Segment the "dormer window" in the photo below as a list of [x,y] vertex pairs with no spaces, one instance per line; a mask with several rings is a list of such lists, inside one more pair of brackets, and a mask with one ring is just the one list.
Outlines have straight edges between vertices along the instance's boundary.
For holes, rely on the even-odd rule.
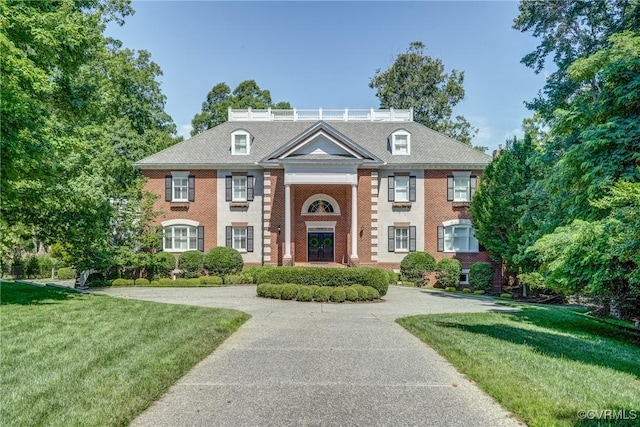
[[232,133],[231,149],[232,155],[246,155],[250,153],[251,136],[249,133],[243,130],[239,130]]
[[391,150],[393,155],[410,155],[410,133],[404,130],[400,130],[395,132],[391,136]]

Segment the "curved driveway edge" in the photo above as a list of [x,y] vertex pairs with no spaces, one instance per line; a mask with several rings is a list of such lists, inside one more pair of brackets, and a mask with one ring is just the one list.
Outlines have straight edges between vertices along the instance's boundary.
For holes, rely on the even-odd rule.
[[492,427],[522,425],[433,350],[395,323],[395,319],[408,315],[453,312],[480,312],[511,309],[496,305],[489,299],[461,296],[410,288],[391,287],[384,302],[365,304],[323,304],[261,299],[255,296],[255,286],[235,286],[222,288],[113,288],[100,292],[108,295],[162,302],[238,309],[251,314],[252,318],[212,353],[170,388],[168,392],[133,422],[133,426],[232,426],[249,425],[272,426],[315,426],[326,425],[371,426],[375,425],[456,426]]

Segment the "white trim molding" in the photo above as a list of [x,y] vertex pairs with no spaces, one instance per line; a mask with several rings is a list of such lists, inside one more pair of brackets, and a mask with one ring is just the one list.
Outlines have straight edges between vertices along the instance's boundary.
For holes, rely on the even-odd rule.
[[[336,200],[332,197],[325,194],[319,193],[314,195],[310,197],[303,203],[301,211],[301,215],[340,215],[341,213],[340,207]],[[308,210],[311,204],[318,200],[325,200],[329,202],[333,206],[334,212],[330,213],[309,213]]]
[[455,219],[453,220],[443,221],[442,224],[444,227],[448,227],[454,225],[467,225],[472,226],[472,221],[468,219]]
[[164,227],[172,226],[177,225],[193,226],[197,227],[201,224],[197,221],[185,219],[170,219],[172,220],[168,220],[161,222],[161,226]]

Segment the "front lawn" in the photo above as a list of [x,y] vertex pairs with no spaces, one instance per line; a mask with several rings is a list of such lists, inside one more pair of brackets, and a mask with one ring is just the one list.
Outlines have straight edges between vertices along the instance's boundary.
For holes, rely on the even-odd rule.
[[44,288],[2,281],[0,288],[1,359],[0,364],[0,419],[2,425],[33,425],[66,426],[74,425],[113,426],[127,425],[133,418],[161,396],[172,384],[212,351],[250,317],[234,310],[193,307],[120,299],[105,296],[87,295],[50,287]]
[[[398,323],[436,350],[466,376],[530,426],[640,425],[640,332],[622,329],[573,312],[571,308],[514,304],[520,310],[510,313],[447,314],[415,316],[399,319]],[[598,413],[609,409],[611,413]]]

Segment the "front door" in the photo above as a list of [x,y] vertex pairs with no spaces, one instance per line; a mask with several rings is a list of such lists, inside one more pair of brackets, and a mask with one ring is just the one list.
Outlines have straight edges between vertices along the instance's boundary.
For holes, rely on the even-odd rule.
[[308,262],[334,262],[334,232],[308,232]]

